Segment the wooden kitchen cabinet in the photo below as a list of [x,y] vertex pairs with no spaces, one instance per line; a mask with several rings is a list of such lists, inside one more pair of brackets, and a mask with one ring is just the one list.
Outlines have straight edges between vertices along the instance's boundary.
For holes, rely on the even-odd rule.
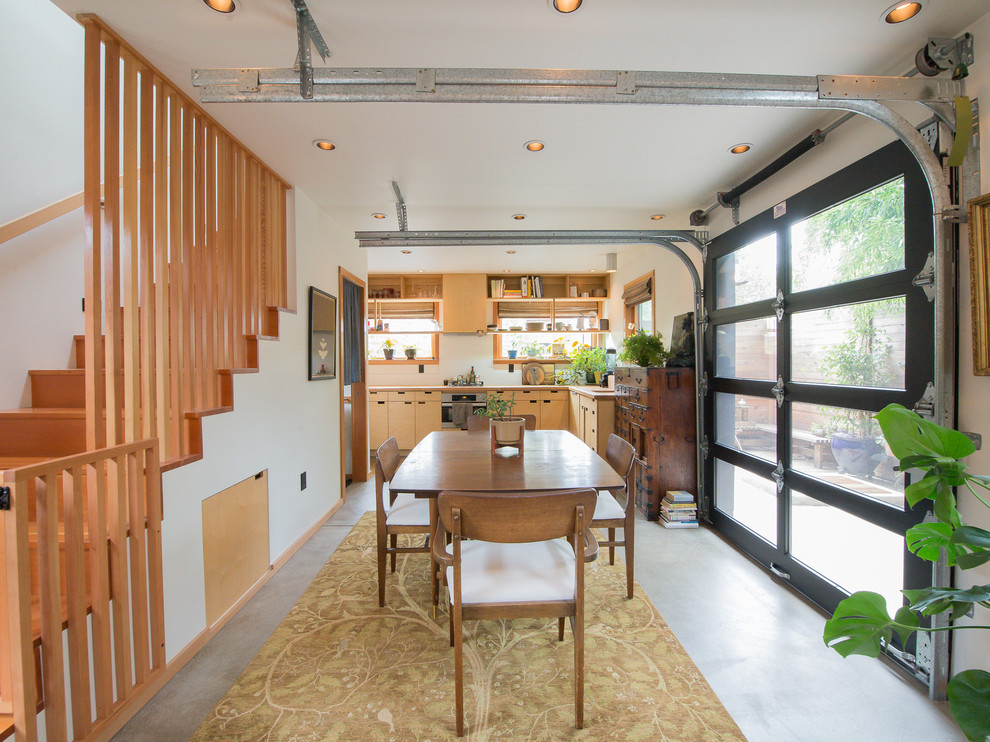
[[487,276],[483,274],[444,274],[442,291],[443,301],[443,332],[485,332],[488,321],[487,302]]
[[583,431],[581,417],[581,409],[580,405],[581,397],[577,392],[573,390],[569,392],[569,432],[583,440]]
[[406,392],[388,392],[388,425],[389,435],[396,438],[399,449],[407,450],[414,447],[416,440],[416,431],[415,418],[416,408],[414,391]]
[[389,436],[388,397],[387,392],[369,392],[369,424],[370,446],[374,452]]
[[515,391],[515,400],[516,404],[513,412],[516,414],[525,414],[534,416],[536,423],[536,429],[542,429],[541,418],[541,411],[542,391],[534,390]]
[[544,390],[542,393],[540,421],[542,429],[555,430],[567,430],[569,422],[569,392],[565,389],[556,389],[552,390]]
[[414,399],[415,403],[415,443],[417,444],[431,432],[441,430],[441,393],[434,391],[420,391],[415,393]]
[[614,400],[610,398],[599,398],[591,397],[572,391],[571,395],[571,410],[572,416],[570,430],[603,457],[606,449],[608,437],[614,431]]

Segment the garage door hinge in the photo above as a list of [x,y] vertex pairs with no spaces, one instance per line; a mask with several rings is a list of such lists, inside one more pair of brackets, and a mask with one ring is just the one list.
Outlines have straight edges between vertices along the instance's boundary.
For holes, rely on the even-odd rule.
[[700,324],[701,325],[702,333],[706,333],[708,331],[710,324],[710,317],[708,312],[706,311],[704,315],[702,316]]
[[707,436],[704,436],[702,441],[699,447],[703,458],[706,461],[709,457],[709,444]]
[[934,253],[930,252],[927,257],[923,268],[912,280],[912,285],[922,288],[929,302],[935,301],[935,276]]
[[707,373],[708,372],[704,372],[701,379],[699,383],[699,393],[701,397],[707,395],[709,387],[709,379]]
[[935,389],[932,382],[928,382],[924,393],[920,399],[916,402],[912,409],[916,413],[921,416],[933,419],[935,414]]
[[777,465],[771,473],[771,477],[775,482],[778,495],[782,492],[784,485],[784,468],[782,462],[778,460]]
[[782,405],[784,400],[785,388],[782,376],[778,376],[777,382],[770,390],[775,398],[779,409]]
[[775,313],[779,322],[783,320],[785,304],[784,296],[781,290],[778,290],[776,299],[772,302],[771,307]]
[[635,71],[617,71],[616,94],[633,95],[636,93],[636,75]]
[[968,223],[968,216],[966,211],[959,205],[953,205],[943,209],[942,214],[943,221],[958,223]]

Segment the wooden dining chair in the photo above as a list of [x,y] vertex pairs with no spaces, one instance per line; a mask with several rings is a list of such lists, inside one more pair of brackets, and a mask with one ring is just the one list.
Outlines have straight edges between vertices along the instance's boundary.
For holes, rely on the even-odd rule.
[[[616,473],[623,478],[624,484],[623,489],[613,491],[605,490],[599,491],[594,518],[591,524],[592,528],[606,528],[608,536],[606,540],[598,542],[600,546],[609,546],[609,564],[614,565],[615,546],[623,546],[626,566],[627,599],[633,598],[634,572],[635,500],[630,484],[630,479],[635,458],[635,450],[630,443],[613,433],[608,438],[605,458]],[[620,504],[614,496],[620,492],[624,494],[624,503]],[[622,528],[623,540],[616,540],[616,528]]]
[[[470,432],[478,432],[483,430],[487,431],[489,428],[489,417],[482,415],[473,415],[468,418],[468,425],[467,430]],[[512,417],[525,419],[525,430],[536,430],[536,419],[535,415],[529,414],[510,415]]]
[[421,534],[428,537],[430,530],[429,500],[416,498],[411,494],[395,493],[389,486],[387,504],[385,497],[385,485],[390,484],[399,465],[399,450],[395,437],[390,437],[377,449],[375,470],[376,496],[377,554],[379,606],[385,606],[385,570],[387,557],[391,557],[391,572],[395,571],[396,555],[402,553],[429,553],[430,549],[428,543],[418,546],[398,546],[398,534]]
[[594,513],[597,496],[593,489],[558,492],[491,493],[442,492],[438,499],[438,526],[433,541],[433,556],[446,575],[450,621],[450,643],[454,647],[456,732],[463,737],[463,621],[494,618],[558,617],[558,640],[564,640],[564,618],[571,618],[575,649],[574,659],[575,725],[579,730],[583,725],[584,655],[584,564],[597,558],[598,547],[589,525]]

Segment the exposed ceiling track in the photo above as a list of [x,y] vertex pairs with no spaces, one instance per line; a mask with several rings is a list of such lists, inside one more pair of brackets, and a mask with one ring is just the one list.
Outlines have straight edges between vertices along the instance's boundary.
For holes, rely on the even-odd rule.
[[331,52],[323,37],[304,0],[291,0],[296,13],[297,25],[297,57],[294,71],[298,78],[299,92],[301,98],[308,100],[313,98],[313,86],[314,82],[311,55],[311,44],[315,46],[324,63],[331,56]]
[[407,214],[406,205],[397,182],[393,180],[391,184],[396,197],[396,208],[399,230],[402,232],[406,232],[408,228],[407,221]]

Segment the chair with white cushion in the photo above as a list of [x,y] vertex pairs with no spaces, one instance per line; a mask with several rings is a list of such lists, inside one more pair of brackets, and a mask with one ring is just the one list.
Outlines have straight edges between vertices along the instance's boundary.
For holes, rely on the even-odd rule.
[[[608,539],[599,542],[599,546],[609,546],[609,564],[614,565],[615,546],[623,546],[625,554],[627,591],[627,599],[633,598],[634,570],[634,531],[635,517],[634,498],[630,486],[630,477],[635,459],[635,450],[630,443],[613,433],[608,438],[605,459],[617,474],[624,479],[624,487],[620,490],[611,491],[605,490],[599,492],[594,519],[590,525],[595,528],[607,528]],[[616,528],[623,528],[623,540],[616,540]],[[624,494],[624,504],[620,504],[614,496],[620,492]]]
[[457,736],[463,736],[463,620],[499,618],[558,617],[558,640],[564,640],[564,619],[570,617],[575,645],[575,726],[583,728],[584,651],[584,563],[596,559],[599,549],[589,526],[595,510],[596,492],[591,489],[556,492],[498,493],[442,492],[438,499],[439,520],[433,542],[433,554],[446,576],[450,613],[450,639],[455,658],[455,699]]
[[398,534],[421,534],[428,537],[430,528],[429,500],[416,498],[411,494],[398,494],[389,487],[387,504],[385,497],[385,485],[390,483],[398,467],[399,461],[399,451],[396,439],[390,436],[377,450],[375,471],[376,493],[377,554],[379,606],[385,605],[385,567],[387,557],[391,556],[391,572],[395,571],[396,553],[429,553],[430,549],[428,543],[418,546],[398,546]]

